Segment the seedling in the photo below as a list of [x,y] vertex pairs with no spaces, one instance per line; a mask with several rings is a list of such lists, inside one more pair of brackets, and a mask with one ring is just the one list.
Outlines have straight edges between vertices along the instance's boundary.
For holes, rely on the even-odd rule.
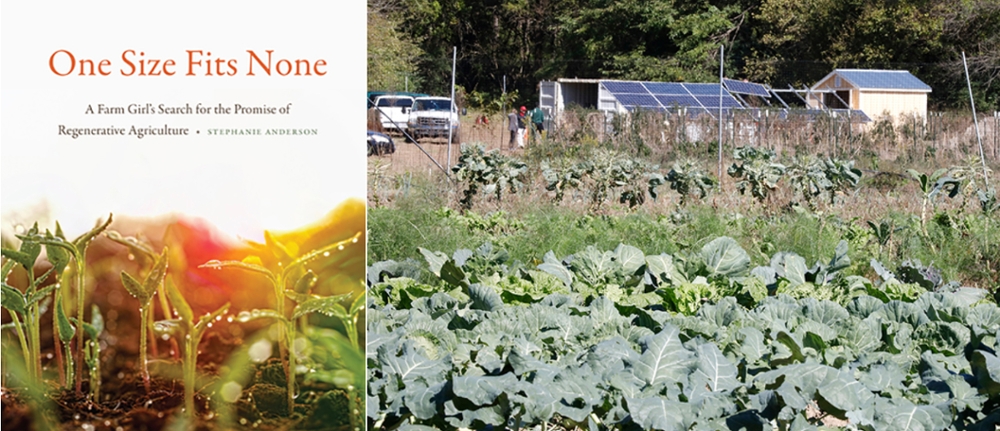
[[184,342],[183,374],[184,378],[185,400],[185,408],[188,418],[193,418],[195,414],[194,395],[194,390],[196,382],[196,367],[198,352],[197,348],[206,330],[212,326],[212,322],[227,312],[230,306],[228,302],[213,312],[200,317],[196,324],[194,314],[187,301],[173,284],[168,282],[166,286],[166,292],[179,318],[156,322],[157,332],[170,333],[177,335],[183,334]]
[[[279,322],[279,349],[286,373],[288,412],[294,411],[294,396],[296,353],[294,349],[295,320],[312,312],[320,311],[330,315],[338,315],[337,306],[345,317],[349,315],[339,304],[346,296],[317,297],[291,290],[286,290],[289,281],[300,289],[311,284],[314,276],[309,272],[302,273],[302,269],[305,264],[322,256],[328,256],[332,250],[342,250],[345,246],[358,242],[362,232],[358,232],[352,237],[310,252],[293,260],[286,265],[279,265],[280,271],[273,271],[263,266],[259,258],[252,257],[239,261],[224,261],[212,260],[200,266],[202,268],[235,268],[264,275],[273,285],[275,297],[275,310],[256,310],[252,312],[242,312],[237,316],[242,323],[259,318],[273,318]],[[279,257],[292,257],[287,249],[267,234],[266,238]],[[292,316],[288,317],[285,308],[285,296],[298,304],[293,311]],[[345,328],[354,335],[352,341],[356,341],[356,323],[352,324],[345,321]],[[353,322],[357,319],[347,319]]]
[[[130,257],[134,258],[145,271],[151,271],[158,257],[150,244],[143,239],[131,236],[127,237],[123,237],[119,232],[110,230],[106,232],[106,237],[117,243],[124,245],[129,249]],[[157,290],[159,301],[163,316],[170,318],[170,309],[162,282]],[[148,314],[148,327],[151,331],[155,313],[151,310]],[[157,344],[154,342],[149,344],[150,349],[154,357],[157,356]],[[143,271],[138,275],[145,275]],[[152,303],[150,307],[152,310]]]
[[134,277],[122,270],[121,277],[123,285],[130,294],[139,300],[140,308],[140,338],[139,359],[144,386],[148,392],[150,388],[150,380],[147,363],[147,339],[149,316],[151,312],[151,301],[158,288],[163,284],[167,269],[167,248],[165,247],[160,255],[156,260],[153,268],[146,276],[141,283]]
[[[111,214],[104,223],[98,223],[94,228],[80,236],[71,242],[66,240],[58,224],[55,235],[48,232],[43,236],[38,234],[37,223],[25,236],[19,236],[22,241],[22,250],[26,244],[33,244],[29,251],[34,250],[34,257],[28,262],[30,255],[19,252],[15,254],[20,256],[21,260],[15,259],[27,269],[29,274],[29,291],[35,284],[32,268],[40,250],[40,245],[45,245],[51,260],[57,256],[52,262],[54,266],[37,283],[42,283],[59,265],[65,268],[69,261],[66,255],[57,250],[61,249],[66,252],[76,264],[75,271],[77,278],[77,321],[84,322],[84,302],[86,295],[86,265],[85,258],[87,248],[93,239],[107,228],[113,220]],[[83,331],[76,331],[77,344],[75,375],[75,388],[77,395],[82,395],[82,367],[85,362],[83,356],[84,344]],[[40,351],[38,350],[37,333],[39,315],[32,315],[35,329],[35,344],[33,354],[36,360],[35,366],[36,378],[40,378]],[[59,283],[50,287],[54,289],[58,289]],[[8,256],[6,248],[3,255]],[[58,326],[62,326],[59,322],[55,322]]]

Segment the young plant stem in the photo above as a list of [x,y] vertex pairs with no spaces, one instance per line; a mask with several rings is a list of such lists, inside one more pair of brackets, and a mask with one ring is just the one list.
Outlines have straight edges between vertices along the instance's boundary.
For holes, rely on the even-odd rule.
[[[63,356],[61,346],[61,342],[57,331],[53,331],[53,348],[58,371],[59,384],[64,387],[68,387],[72,378],[68,379],[66,377],[66,369],[64,366]],[[56,316],[53,312],[53,327],[55,328],[57,324],[56,321]],[[70,354],[70,350],[67,345],[66,351],[68,356]]]
[[[63,343],[63,348],[64,346],[67,361],[65,364],[65,374],[67,386],[69,382],[73,380],[73,362],[70,343]],[[54,348],[55,348],[57,353],[60,350],[57,344]],[[77,331],[83,331],[82,327]],[[60,374],[64,374],[62,370],[60,370]]]
[[22,323],[18,317],[16,312],[11,311],[10,314],[16,330],[21,347],[29,377],[34,375],[33,365],[33,361],[31,361],[31,353],[27,339],[23,328],[24,328]]
[[190,333],[186,335],[184,369],[183,371],[184,375],[185,406],[186,415],[190,418],[195,418],[194,390],[196,383],[196,375],[197,353],[198,341]]
[[147,393],[150,392],[150,377],[147,362],[147,347],[148,317],[151,314],[148,306],[140,306],[140,322],[141,326],[140,335],[139,359],[144,387]]
[[[75,260],[76,266],[78,302],[77,303],[77,322],[85,322],[84,317],[84,302],[86,293],[85,284],[85,250],[80,250]],[[83,371],[82,366],[84,362],[83,352],[84,350],[84,332],[82,329],[77,331],[76,348],[77,346],[76,357],[75,390],[77,397],[82,396],[82,383]]]
[[[285,366],[288,411],[290,415],[294,410],[294,400],[293,396],[295,383],[294,378],[295,371],[294,364],[293,329],[294,321],[283,319],[279,321],[279,351]],[[276,301],[276,311],[281,317],[286,317],[284,289],[285,281],[284,272],[276,274],[274,285]]]
[[150,352],[154,358],[159,357],[158,352],[156,338],[153,329],[155,310],[151,309],[156,305],[150,302],[149,307],[151,310],[147,314],[148,318],[146,322],[147,334],[149,343]]

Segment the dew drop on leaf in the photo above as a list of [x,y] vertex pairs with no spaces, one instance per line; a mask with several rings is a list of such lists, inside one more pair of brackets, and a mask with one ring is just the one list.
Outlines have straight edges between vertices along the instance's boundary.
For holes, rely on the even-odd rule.
[[323,254],[324,257],[329,257],[330,255],[329,251],[325,252]]
[[338,246],[338,250],[344,250],[345,247],[343,245],[339,245],[341,246]]
[[161,339],[165,341],[170,339],[170,336],[167,334],[163,334],[161,337]]

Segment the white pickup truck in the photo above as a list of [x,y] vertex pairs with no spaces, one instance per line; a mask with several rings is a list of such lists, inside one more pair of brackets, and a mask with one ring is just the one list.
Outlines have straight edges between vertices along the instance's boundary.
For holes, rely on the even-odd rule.
[[452,143],[457,144],[461,142],[460,135],[460,123],[458,109],[451,103],[451,99],[446,97],[418,97],[414,99],[414,103],[409,115],[408,125],[409,131],[414,139],[429,137],[435,138],[439,137],[448,138],[449,127],[452,131]]
[[388,132],[402,133],[406,131],[411,107],[414,103],[414,98],[409,96],[397,95],[385,95],[376,97],[375,104],[380,112],[381,126]]

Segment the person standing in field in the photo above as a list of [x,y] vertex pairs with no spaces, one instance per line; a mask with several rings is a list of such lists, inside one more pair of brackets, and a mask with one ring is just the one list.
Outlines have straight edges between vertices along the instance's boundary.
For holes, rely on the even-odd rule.
[[525,148],[525,136],[526,132],[525,121],[527,113],[527,108],[521,105],[517,119],[518,128],[517,135],[517,142],[518,148]]
[[544,116],[544,112],[540,106],[536,106],[531,112],[530,117],[533,128],[532,129],[532,135],[534,141],[536,132],[540,138],[540,139],[544,139]]
[[508,147],[509,150],[514,150],[517,142],[519,141],[518,134],[520,120],[517,111],[511,111],[508,115],[508,128],[510,133],[510,137]]

